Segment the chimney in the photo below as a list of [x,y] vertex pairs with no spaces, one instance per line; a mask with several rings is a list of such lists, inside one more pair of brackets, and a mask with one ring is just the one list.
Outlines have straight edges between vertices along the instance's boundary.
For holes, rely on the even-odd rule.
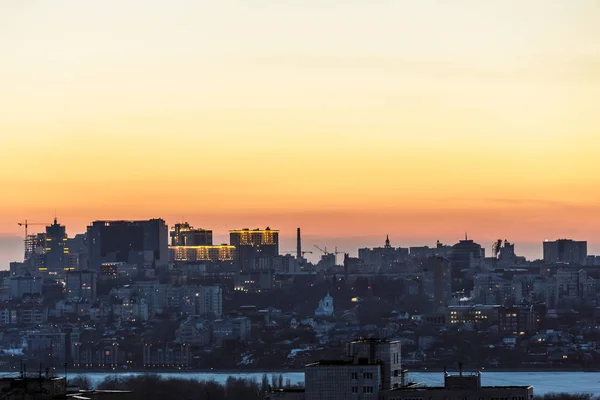
[[301,260],[302,258],[301,236],[301,232],[300,228],[297,228],[297,260]]

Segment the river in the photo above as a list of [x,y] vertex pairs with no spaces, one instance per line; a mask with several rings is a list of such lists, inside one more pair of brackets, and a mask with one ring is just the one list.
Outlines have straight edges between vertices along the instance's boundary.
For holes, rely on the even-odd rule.
[[[533,385],[535,395],[542,395],[548,393],[566,392],[571,393],[589,393],[600,397],[600,372],[482,372],[482,385],[487,386],[507,386],[511,385],[524,386]],[[159,373],[163,378],[178,378],[202,380],[213,380],[223,384],[230,375],[239,378],[256,379],[259,383],[264,372],[246,373],[203,373],[181,372],[179,373]],[[443,372],[415,372],[409,374],[409,380],[418,382],[425,386],[443,386]],[[284,383],[288,378],[293,384],[304,383],[304,372],[282,372]],[[102,372],[85,373],[95,386],[108,376],[113,374]],[[118,372],[118,376],[137,375],[142,373]],[[272,375],[280,373],[267,372],[270,381]],[[77,375],[71,372],[70,376]]]

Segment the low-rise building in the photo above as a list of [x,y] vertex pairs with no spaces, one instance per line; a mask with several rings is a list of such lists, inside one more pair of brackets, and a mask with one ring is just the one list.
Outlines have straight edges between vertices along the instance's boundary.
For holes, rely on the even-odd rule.
[[191,362],[191,345],[187,343],[183,343],[179,344],[175,343],[145,343],[143,349],[143,366],[152,368],[157,367],[188,367]]
[[216,320],[213,324],[213,331],[212,335],[214,344],[221,347],[225,341],[247,342],[250,338],[251,326],[250,320],[246,317],[239,317],[227,320]]
[[351,361],[337,360],[330,361],[321,361],[305,366],[305,378],[306,382],[305,397],[306,400],[343,400],[367,396],[377,399],[380,397],[381,386],[381,365],[377,364],[371,364],[366,361],[362,361],[355,363]]
[[529,400],[533,399],[533,386],[481,386],[481,374],[463,375],[462,372],[458,375],[451,375],[446,373],[444,379],[444,386],[440,387],[425,387],[418,385],[410,385],[391,390],[385,394],[384,399],[389,400],[408,400],[423,399],[436,400],[459,399],[496,400],[506,399],[517,400]]
[[459,306],[449,306],[446,310],[446,323],[450,325],[457,324],[465,324],[467,323],[474,324],[493,325],[498,324],[501,310],[501,305],[461,305]]

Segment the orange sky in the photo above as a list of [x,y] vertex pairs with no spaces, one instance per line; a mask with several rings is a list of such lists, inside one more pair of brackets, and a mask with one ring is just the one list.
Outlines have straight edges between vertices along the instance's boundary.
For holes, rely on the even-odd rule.
[[185,218],[195,225],[214,228],[225,239],[228,228],[269,226],[281,229],[288,241],[298,225],[312,241],[354,252],[357,242],[373,245],[388,232],[398,245],[457,241],[466,230],[487,247],[495,238],[507,238],[528,247],[528,255],[539,256],[542,239],[568,237],[590,241],[591,250],[600,243],[600,160],[600,121],[596,115],[600,97],[600,6],[596,0],[530,0],[522,2],[463,0],[453,2],[423,1],[260,1],[127,1],[83,2],[72,0],[26,2],[6,0],[0,13],[0,155],[0,267],[22,253],[9,238],[21,235],[17,220],[51,221],[55,211],[70,233],[80,232],[92,219],[164,217],[169,223]]

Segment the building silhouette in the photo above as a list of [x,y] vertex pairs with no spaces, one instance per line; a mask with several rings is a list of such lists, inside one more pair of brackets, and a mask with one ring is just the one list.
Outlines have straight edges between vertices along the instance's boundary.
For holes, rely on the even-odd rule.
[[279,230],[271,230],[268,226],[265,230],[256,229],[252,230],[247,229],[237,230],[230,230],[230,245],[235,246],[235,264],[242,270],[253,270],[259,268],[259,261],[263,259],[262,265],[269,263],[267,261],[279,255]]
[[97,274],[95,271],[87,270],[81,271],[69,271],[66,273],[65,286],[67,298],[70,300],[87,300],[91,302],[96,301],[96,284]]
[[167,265],[169,260],[168,245],[168,228],[163,219],[152,219],[139,221],[94,221],[88,228],[89,267],[93,270],[99,271],[103,263],[121,262],[139,265],[160,267]]
[[545,241],[543,244],[543,254],[544,262],[549,263],[565,263],[577,265],[585,265],[587,258],[587,241],[576,241],[569,239],[560,239],[555,241]]
[[65,226],[58,224],[57,220],[55,217],[53,224],[46,227],[44,258],[45,259],[44,266],[48,272],[59,273],[68,268],[69,264],[69,249],[66,244],[68,240]]
[[368,248],[360,248],[358,251],[359,258],[365,265],[369,265],[377,268],[388,267],[397,262],[405,261],[409,259],[409,248],[394,248],[390,243],[389,236],[386,236],[384,247]]
[[170,232],[171,246],[213,246],[213,231],[206,229],[197,229],[192,227],[188,222],[176,224]]

